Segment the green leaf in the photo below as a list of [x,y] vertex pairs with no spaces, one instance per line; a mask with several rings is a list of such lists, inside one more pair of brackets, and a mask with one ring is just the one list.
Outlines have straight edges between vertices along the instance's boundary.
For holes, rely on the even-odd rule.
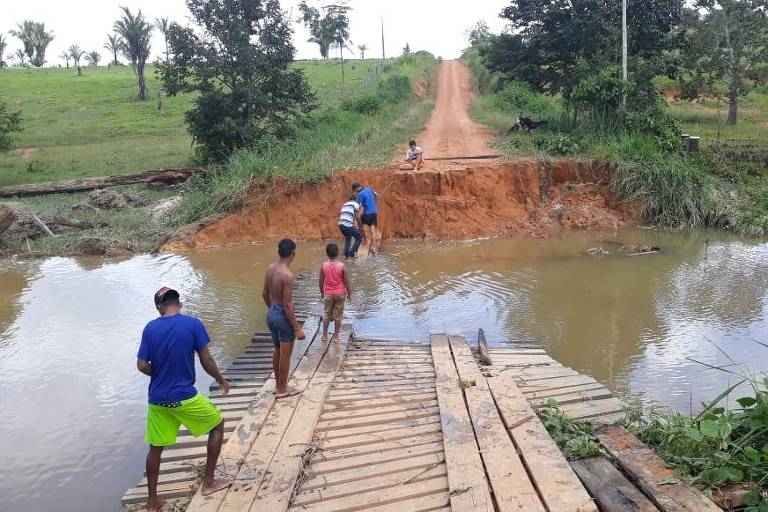
[[752,447],[746,447],[743,451],[745,457],[755,464],[759,464],[761,460],[761,455],[757,450]]
[[737,399],[737,401],[743,408],[748,408],[754,406],[757,402],[758,401],[754,398],[750,397],[744,397]]
[[720,427],[719,422],[712,420],[702,420],[699,427],[701,433],[706,437],[715,438],[719,437]]

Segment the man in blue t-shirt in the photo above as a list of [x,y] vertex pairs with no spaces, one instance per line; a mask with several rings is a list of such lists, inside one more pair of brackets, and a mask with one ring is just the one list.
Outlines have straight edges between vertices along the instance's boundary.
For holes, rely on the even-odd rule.
[[150,376],[147,424],[145,439],[150,446],[146,462],[148,497],[147,509],[153,512],[162,510],[163,503],[156,494],[163,448],[175,444],[180,425],[184,425],[194,437],[208,434],[206,474],[201,493],[207,496],[230,486],[230,481],[214,479],[214,475],[223,440],[224,424],[220,413],[207,397],[198,393],[195,387],[195,367],[194,354],[197,353],[203,368],[220,386],[222,395],[228,394],[230,386],[221,374],[208,349],[209,337],[203,324],[199,319],[181,314],[180,296],[177,291],[163,287],[154,296],[155,305],[161,316],[147,324],[143,332],[137,358],[137,368],[141,373]]
[[378,226],[378,194],[370,187],[364,187],[357,183],[353,183],[352,188],[357,197],[358,202],[362,207],[362,212],[361,221],[365,235],[369,248],[369,252],[374,255],[378,252],[381,240],[381,235]]

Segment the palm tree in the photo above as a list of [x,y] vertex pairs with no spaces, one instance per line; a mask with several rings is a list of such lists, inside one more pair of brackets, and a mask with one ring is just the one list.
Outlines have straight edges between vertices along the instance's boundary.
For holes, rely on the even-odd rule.
[[168,39],[168,34],[170,27],[171,23],[169,18],[155,18],[155,27],[162,33],[164,37],[165,47],[165,56],[166,64],[169,64],[170,59],[170,55]]
[[69,52],[67,51],[63,51],[58,57],[65,60],[66,68],[69,69],[71,56]]
[[95,50],[86,54],[86,59],[90,65],[97,67],[101,59],[101,58],[100,54],[96,51]]
[[31,65],[38,67],[42,67],[45,63],[45,54],[48,47],[55,37],[52,31],[47,31],[44,23],[35,22],[31,20],[26,20],[17,25],[17,29],[9,32],[22,42],[24,48],[23,50]]
[[152,25],[146,21],[140,9],[135,16],[128,7],[121,7],[122,13],[121,17],[114,25],[115,31],[122,39],[124,43],[122,50],[127,58],[129,59],[137,77],[138,87],[138,98],[141,100],[147,100],[147,91],[144,73],[146,64],[150,54]]
[[7,39],[1,33],[0,36],[0,69],[1,69],[6,66],[4,59],[5,50],[7,49]]
[[365,53],[368,49],[367,45],[363,44],[357,46],[361,56],[361,60],[365,60]]
[[121,51],[123,43],[119,35],[115,34],[111,34],[107,36],[107,42],[105,43],[104,48],[110,51],[113,56],[113,60],[112,65],[119,65],[118,57],[118,53]]
[[77,69],[78,76],[82,76],[82,71],[80,65],[80,60],[82,59],[86,52],[80,48],[78,44],[73,44],[69,47],[68,51],[73,61],[73,63]]

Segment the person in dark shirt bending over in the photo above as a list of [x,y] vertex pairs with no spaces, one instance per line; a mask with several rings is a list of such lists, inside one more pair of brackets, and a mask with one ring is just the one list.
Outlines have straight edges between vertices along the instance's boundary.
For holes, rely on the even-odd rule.
[[148,486],[148,500],[147,509],[152,512],[160,511],[164,503],[157,497],[157,487],[161,458],[164,447],[174,445],[180,426],[184,425],[194,437],[208,435],[206,473],[201,493],[207,496],[230,486],[230,481],[214,479],[215,471],[223,440],[224,424],[220,413],[207,397],[198,393],[195,387],[195,367],[194,354],[197,354],[204,369],[220,386],[222,395],[228,394],[230,387],[220,372],[208,349],[209,337],[203,324],[199,319],[181,314],[180,294],[176,291],[165,286],[154,295],[155,305],[161,316],[147,324],[143,332],[137,358],[137,367],[140,372],[150,377],[147,424],[145,439],[150,446],[146,462],[146,470]]

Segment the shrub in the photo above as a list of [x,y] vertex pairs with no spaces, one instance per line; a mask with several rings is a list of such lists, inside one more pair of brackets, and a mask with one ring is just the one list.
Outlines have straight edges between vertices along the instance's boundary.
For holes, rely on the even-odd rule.
[[382,102],[380,98],[376,96],[370,95],[363,97],[344,101],[341,106],[342,110],[353,112],[365,115],[369,115],[374,114],[380,110],[382,106]]
[[504,87],[496,96],[496,101],[497,107],[501,110],[517,113],[522,113],[542,117],[552,117],[556,115],[557,108],[554,100],[543,95],[535,93],[527,83],[513,81],[507,83]]
[[397,103],[411,96],[412,91],[411,82],[407,76],[399,74],[396,74],[385,77],[379,85],[379,97],[383,100],[387,102]]
[[4,102],[0,101],[0,150],[5,150],[10,148],[12,143],[12,137],[13,133],[22,131],[22,118],[20,112],[14,112],[10,111]]
[[572,137],[568,135],[557,135],[553,136],[536,137],[534,143],[538,150],[551,155],[561,156],[572,155],[578,153],[580,149],[579,143]]

